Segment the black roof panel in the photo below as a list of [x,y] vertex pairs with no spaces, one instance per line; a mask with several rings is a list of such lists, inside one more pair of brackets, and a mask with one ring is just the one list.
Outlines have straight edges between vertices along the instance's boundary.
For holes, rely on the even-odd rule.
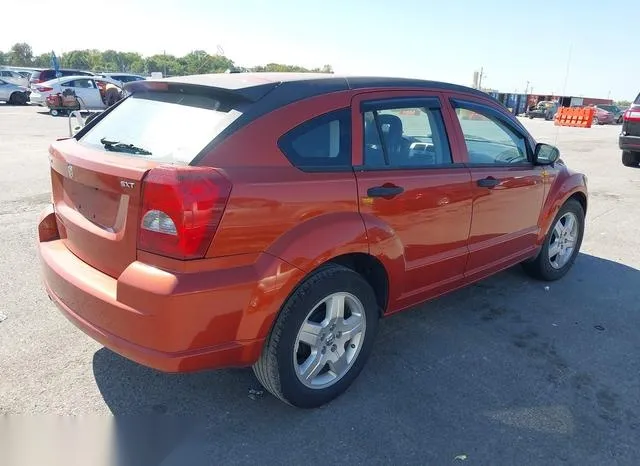
[[156,80],[150,79],[146,82],[163,81],[192,85],[211,87],[233,91],[252,101],[258,100],[274,89],[279,87],[297,96],[296,100],[341,90],[375,88],[396,87],[438,89],[465,92],[488,97],[484,92],[464,86],[442,82],[416,79],[392,77],[353,76],[320,73],[281,73],[259,72],[257,73],[227,73],[207,74],[175,77]]

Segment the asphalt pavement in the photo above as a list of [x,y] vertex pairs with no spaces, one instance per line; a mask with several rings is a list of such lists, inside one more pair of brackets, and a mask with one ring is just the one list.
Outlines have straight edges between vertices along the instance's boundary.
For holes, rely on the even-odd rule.
[[[79,420],[106,420],[111,413],[120,419],[110,434],[116,439],[105,452],[128,452],[131,464],[193,465],[206,464],[351,464],[586,465],[639,464],[640,444],[640,169],[622,167],[617,142],[619,126],[600,126],[589,129],[557,127],[543,120],[523,121],[540,141],[556,143],[569,166],[588,174],[590,197],[584,245],[572,271],[562,280],[549,284],[534,281],[516,268],[382,322],[375,350],[362,374],[347,393],[324,408],[308,411],[290,408],[261,390],[250,369],[228,370],[169,376],[140,366],[105,349],[71,325],[50,302],[42,288],[35,246],[37,216],[50,200],[47,148],[50,141],[68,133],[66,118],[47,116],[41,108],[0,106],[0,277],[0,413],[22,415],[82,415]],[[97,441],[97,435],[55,450],[68,466],[89,443]],[[47,434],[49,440],[67,435],[58,431]],[[25,451],[40,444],[26,441]]]

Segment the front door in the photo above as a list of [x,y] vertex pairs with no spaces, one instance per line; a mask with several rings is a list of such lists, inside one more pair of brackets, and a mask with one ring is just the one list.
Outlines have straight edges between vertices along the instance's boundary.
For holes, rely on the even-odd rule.
[[376,231],[380,224],[393,235],[393,239],[404,255],[403,277],[394,277],[397,283],[390,283],[389,311],[392,312],[412,305],[456,287],[462,280],[468,253],[467,244],[472,209],[471,178],[469,170],[452,155],[441,107],[441,99],[439,93],[384,91],[358,95],[353,101],[354,157],[361,214],[369,232],[371,245],[377,244]]
[[532,163],[533,149],[528,139],[510,119],[507,115],[496,108],[481,103],[461,100],[451,100],[459,125],[456,129],[462,133],[474,191],[473,216],[469,240],[469,259],[465,274],[469,282],[521,261],[535,249],[539,226],[539,218],[544,198],[543,169]]
[[62,84],[62,90],[66,89],[70,89],[74,91],[80,102],[81,108],[85,109],[99,109],[104,108],[104,104],[102,101],[100,92],[93,79],[83,78],[79,78]]

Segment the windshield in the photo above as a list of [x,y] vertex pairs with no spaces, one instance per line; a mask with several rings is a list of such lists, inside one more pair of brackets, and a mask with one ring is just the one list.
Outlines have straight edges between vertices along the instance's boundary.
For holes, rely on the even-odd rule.
[[620,110],[615,106],[611,105],[610,105],[599,105],[598,107],[607,111],[615,113],[616,112]]
[[224,108],[220,101],[209,96],[171,92],[148,92],[132,95],[115,108],[84,135],[80,139],[80,143],[129,156],[141,157],[164,162],[183,164],[189,164],[205,146],[242,113],[238,109]]

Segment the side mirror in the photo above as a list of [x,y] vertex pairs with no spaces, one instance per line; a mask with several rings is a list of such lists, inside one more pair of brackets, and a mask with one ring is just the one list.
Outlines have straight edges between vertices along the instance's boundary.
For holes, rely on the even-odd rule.
[[536,165],[553,165],[560,157],[560,153],[558,149],[554,146],[547,144],[541,143],[537,143],[535,149],[534,157]]

